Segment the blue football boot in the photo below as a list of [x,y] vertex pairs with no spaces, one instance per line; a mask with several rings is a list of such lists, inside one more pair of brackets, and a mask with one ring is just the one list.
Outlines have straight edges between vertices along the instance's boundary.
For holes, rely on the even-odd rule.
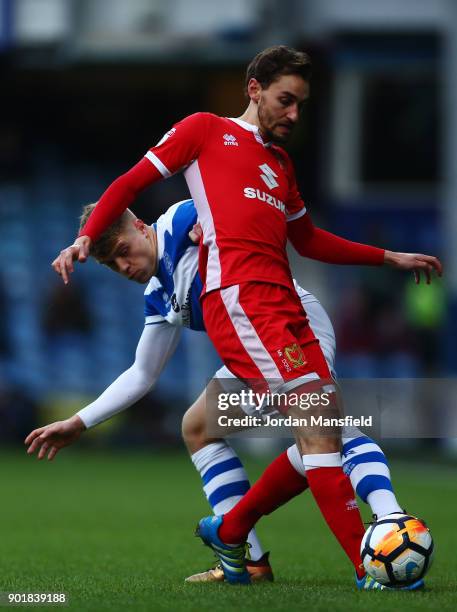
[[219,559],[223,570],[226,581],[231,584],[241,584],[246,585],[251,583],[250,575],[246,568],[246,560],[245,562],[247,544],[233,545],[226,544],[219,539],[218,530],[223,521],[223,516],[213,516],[204,517],[199,522],[196,529],[195,535],[201,538],[204,544],[211,548]]
[[356,585],[358,590],[379,590],[402,591],[413,591],[422,589],[425,585],[423,579],[418,580],[410,585],[399,587],[391,587],[382,584],[367,574],[365,574],[362,578],[358,578],[357,573],[355,576]]

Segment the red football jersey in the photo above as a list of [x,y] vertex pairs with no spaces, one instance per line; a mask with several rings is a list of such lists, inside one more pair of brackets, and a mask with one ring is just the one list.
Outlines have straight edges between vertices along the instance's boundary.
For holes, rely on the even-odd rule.
[[287,222],[305,214],[306,210],[297,188],[292,164],[286,152],[275,145],[263,142],[257,127],[238,119],[222,118],[209,113],[196,113],[176,124],[146,156],[164,178],[184,169],[184,174],[203,229],[204,244],[208,252],[206,276],[206,291],[250,281],[264,281],[294,288],[286,251],[287,235]]

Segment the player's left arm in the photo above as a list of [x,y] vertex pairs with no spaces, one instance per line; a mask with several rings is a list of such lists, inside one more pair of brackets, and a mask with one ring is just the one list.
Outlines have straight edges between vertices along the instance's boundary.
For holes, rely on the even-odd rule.
[[327,263],[353,265],[370,265],[379,266],[387,264],[399,269],[414,271],[416,283],[420,283],[420,273],[424,273],[428,285],[431,281],[433,269],[440,277],[443,271],[442,264],[438,258],[430,255],[394,252],[373,246],[351,241],[314,226],[310,216],[299,193],[291,160],[286,156],[289,185],[288,199],[286,204],[288,237],[294,247],[300,255]]
[[389,265],[398,269],[414,271],[416,283],[420,282],[421,271],[425,276],[427,284],[430,284],[433,270],[438,276],[442,275],[443,269],[440,260],[436,257],[423,254],[394,252],[368,245],[351,241],[314,226],[308,212],[298,218],[288,222],[288,236],[294,247],[302,256],[328,263],[352,265]]

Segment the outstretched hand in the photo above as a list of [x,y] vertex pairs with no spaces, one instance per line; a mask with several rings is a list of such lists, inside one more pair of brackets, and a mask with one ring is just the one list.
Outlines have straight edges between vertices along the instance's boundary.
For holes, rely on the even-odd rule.
[[62,278],[65,284],[68,284],[70,275],[74,270],[73,262],[77,261],[81,263],[85,262],[89,256],[91,241],[90,237],[86,236],[79,236],[72,245],[62,250],[56,259],[51,264],[53,268]]
[[412,270],[414,274],[416,284],[420,284],[421,274],[423,272],[427,284],[431,283],[433,270],[440,278],[443,273],[443,267],[440,261],[437,257],[422,254],[404,253],[385,251],[385,263],[390,265],[398,269],[407,270]]
[[56,454],[63,448],[70,445],[79,439],[80,435],[86,428],[80,417],[76,415],[66,420],[56,422],[34,430],[27,437],[24,442],[28,447],[27,454],[31,455],[39,448],[37,457],[40,461],[47,455],[48,460],[53,460]]

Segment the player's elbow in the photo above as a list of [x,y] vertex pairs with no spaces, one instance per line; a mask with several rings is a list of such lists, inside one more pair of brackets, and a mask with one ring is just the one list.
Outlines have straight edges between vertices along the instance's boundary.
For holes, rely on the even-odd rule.
[[305,257],[310,257],[308,250],[304,241],[292,241],[291,239],[291,243],[294,248],[294,249],[300,256]]
[[157,378],[149,373],[146,368],[142,368],[135,362],[130,369],[131,376],[138,393],[140,393],[141,397],[150,391],[154,386],[156,382]]
[[288,238],[293,247],[301,256],[310,257],[310,254],[315,237],[315,228],[307,214],[297,219],[288,223]]

